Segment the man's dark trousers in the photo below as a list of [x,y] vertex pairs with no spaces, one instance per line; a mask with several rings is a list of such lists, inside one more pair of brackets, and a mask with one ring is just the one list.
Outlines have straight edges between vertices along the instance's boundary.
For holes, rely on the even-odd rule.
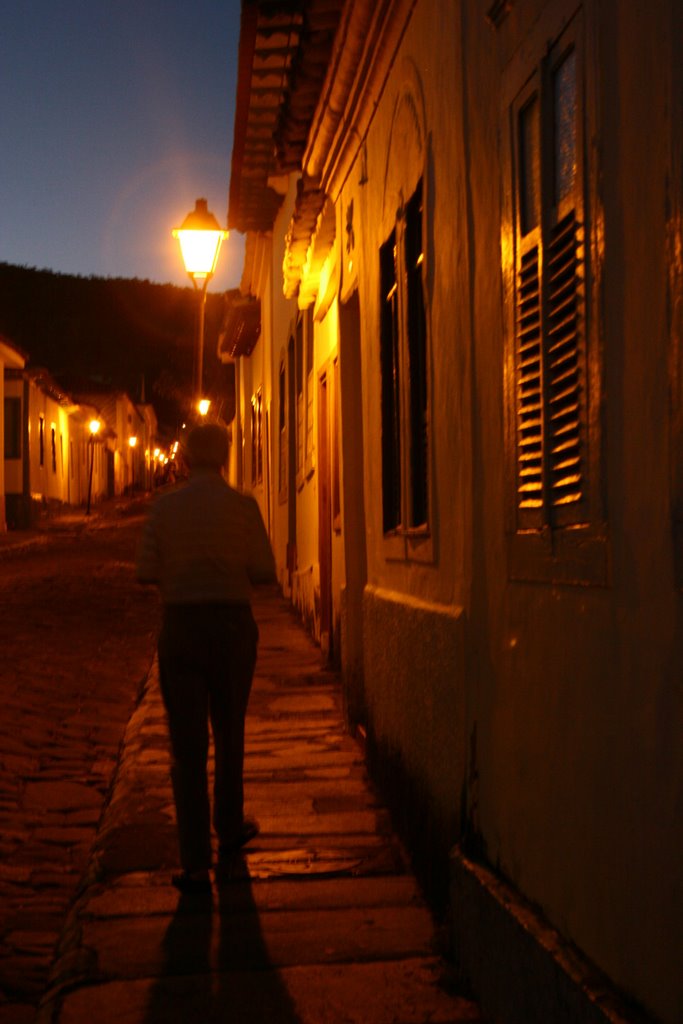
[[172,781],[176,808],[181,866],[188,871],[202,870],[211,866],[211,839],[207,765],[210,719],[214,742],[215,767],[213,823],[220,845],[229,846],[238,839],[243,825],[243,786],[244,724],[257,653],[258,631],[249,604],[218,603],[165,605],[159,643],[159,669],[161,690],[167,713],[173,762]]

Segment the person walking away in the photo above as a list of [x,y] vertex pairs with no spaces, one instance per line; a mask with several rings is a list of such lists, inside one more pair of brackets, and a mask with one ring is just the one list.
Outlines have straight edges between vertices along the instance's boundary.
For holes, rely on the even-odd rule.
[[276,582],[275,561],[257,502],[231,488],[222,475],[229,453],[228,432],[220,423],[195,425],[186,439],[184,456],[189,468],[189,480],[155,499],[143,529],[136,566],[138,581],[159,586],[163,610],[158,646],[160,687],[167,715],[172,757],[172,782],[176,810],[181,869],[171,880],[182,893],[210,893],[211,823],[207,768],[210,720],[214,743],[213,825],[218,839],[218,863],[228,863],[235,853],[258,833],[258,823],[244,816],[243,775],[245,717],[256,660],[258,636],[250,601],[252,584]]

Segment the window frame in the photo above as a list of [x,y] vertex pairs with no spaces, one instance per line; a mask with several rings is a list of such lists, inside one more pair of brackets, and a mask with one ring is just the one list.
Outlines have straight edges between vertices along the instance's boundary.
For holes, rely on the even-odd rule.
[[302,488],[304,480],[304,459],[305,436],[304,426],[305,394],[304,339],[303,316],[299,313],[296,320],[295,331],[295,378],[296,412],[296,468],[295,466],[297,488]]
[[252,487],[263,486],[263,390],[260,385],[252,396],[251,403],[251,475]]
[[315,467],[315,402],[316,388],[315,365],[315,348],[313,304],[302,311],[303,331],[303,340],[305,359],[304,373],[305,377],[304,428],[305,433],[304,448],[304,476],[306,480],[313,474]]
[[287,369],[286,355],[283,353],[280,360],[278,376],[278,499],[280,504],[286,502],[288,497],[288,419],[287,398],[288,392]]
[[45,462],[45,418],[43,415],[39,415],[39,467],[43,469]]
[[[380,417],[382,476],[381,522],[385,558],[392,560],[434,561],[434,552],[432,532],[433,498],[430,359],[431,351],[425,265],[427,256],[426,191],[427,176],[423,167],[407,200],[401,194],[393,225],[380,246],[378,252]],[[420,473],[422,477],[421,500],[425,515],[415,522],[415,508],[421,506],[416,497],[416,482]],[[419,250],[414,267],[408,265],[409,247],[419,232]],[[416,341],[414,312],[416,294],[419,298],[418,319],[421,337]],[[412,212],[416,204],[419,212],[419,230],[412,222]],[[416,438],[419,432],[423,455],[416,458]],[[418,374],[413,368],[418,349],[421,357]]]
[[[570,18],[559,18],[551,6],[539,21],[527,44],[514,55],[504,79],[502,114],[503,215],[501,225],[501,246],[505,319],[504,395],[505,407],[505,524],[509,575],[512,580],[605,586],[608,581],[608,546],[603,491],[601,411],[602,401],[602,343],[599,300],[604,260],[603,213],[598,187],[598,164],[595,146],[588,152],[588,140],[596,139],[596,102],[593,77],[587,73],[590,44],[584,29],[584,15],[579,7]],[[551,469],[547,438],[543,439],[542,466],[542,514],[536,517],[519,506],[519,428],[524,404],[518,398],[521,381],[517,364],[518,346],[522,344],[515,320],[521,308],[518,287],[518,257],[530,243],[521,226],[522,192],[519,117],[535,89],[540,99],[540,221],[537,229],[539,237],[540,343],[547,359],[549,348],[548,270],[543,262],[550,249],[551,227],[560,223],[570,207],[576,209],[578,266],[576,290],[582,322],[576,344],[583,360],[579,412],[581,448],[582,498],[574,515],[548,500]],[[553,74],[572,49],[576,53],[577,111],[577,180],[571,200],[556,204],[549,185],[554,173],[554,144],[549,100]],[[544,366],[540,383],[543,427],[548,424],[550,403],[549,370]]]

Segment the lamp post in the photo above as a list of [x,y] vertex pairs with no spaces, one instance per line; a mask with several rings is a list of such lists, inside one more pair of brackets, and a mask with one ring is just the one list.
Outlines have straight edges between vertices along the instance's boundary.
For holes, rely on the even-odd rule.
[[94,461],[94,454],[95,438],[101,428],[101,424],[100,420],[94,418],[89,423],[90,439],[89,437],[90,451],[90,460],[86,515],[90,515],[91,506],[92,484]]
[[207,286],[215,271],[222,242],[228,237],[228,231],[221,229],[215,217],[208,209],[207,200],[202,198],[196,200],[194,210],[187,215],[180,228],[173,229],[173,236],[178,239],[186,271],[191,279],[199,300],[197,323],[194,399],[195,405],[202,398],[203,384],[203,355],[205,307]]

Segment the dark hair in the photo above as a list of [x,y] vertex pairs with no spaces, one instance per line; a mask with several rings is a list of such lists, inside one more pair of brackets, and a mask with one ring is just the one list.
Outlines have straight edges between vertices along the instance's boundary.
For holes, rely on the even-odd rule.
[[220,469],[225,465],[229,452],[229,437],[227,429],[219,423],[202,423],[192,428],[187,437],[184,448],[185,456],[190,468],[202,467]]

